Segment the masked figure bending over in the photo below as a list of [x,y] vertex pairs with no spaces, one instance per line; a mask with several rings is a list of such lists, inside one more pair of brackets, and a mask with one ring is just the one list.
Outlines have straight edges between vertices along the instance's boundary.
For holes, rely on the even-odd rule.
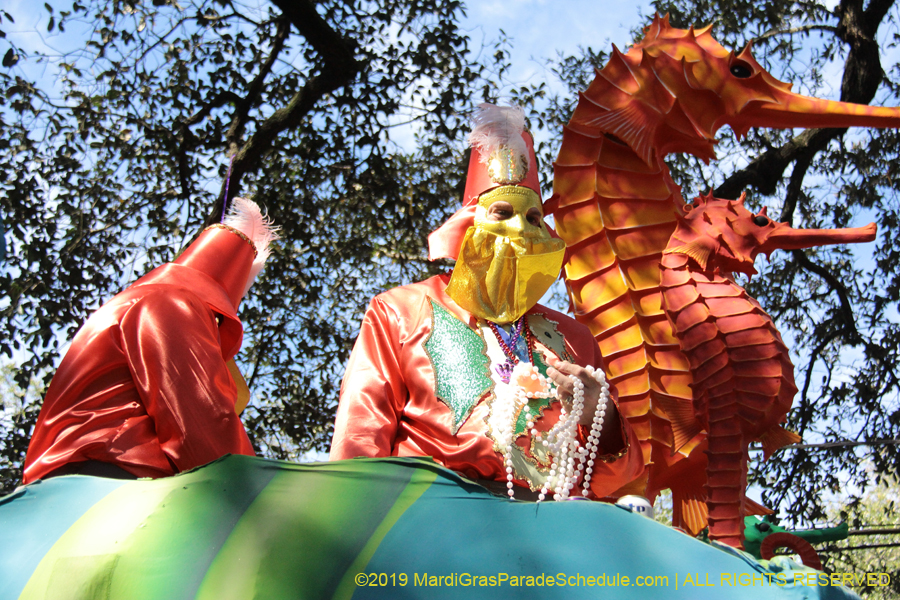
[[[509,472],[518,498],[533,498],[546,482],[556,456],[544,443],[564,409],[570,411],[575,388],[583,384],[584,408],[573,437],[585,447],[602,386],[591,374],[591,367],[602,371],[601,353],[589,330],[568,316],[537,304],[559,274],[565,250],[563,241],[552,236],[544,223],[532,138],[524,130],[524,115],[520,109],[481,105],[470,140],[473,148],[462,209],[429,237],[430,259],[447,257],[458,260],[452,273],[391,290],[372,299],[344,376],[331,451],[331,460],[359,457],[432,456],[439,463],[493,489],[505,492]],[[640,475],[643,465],[635,437],[618,416],[613,389],[593,457],[585,456],[591,462],[590,497],[606,498]],[[538,374],[550,376],[551,396],[529,398],[527,414],[522,407],[498,417],[516,377],[518,363],[531,363]],[[582,494],[583,478],[575,482],[571,495]]]
[[238,415],[249,398],[249,391],[232,359],[241,346],[242,325],[235,311],[269,254],[268,243],[276,236],[254,203],[236,197],[233,214],[224,223],[207,228],[174,262],[158,267],[115,296],[90,317],[76,335],[50,385],[26,455],[24,483],[59,475],[82,474],[119,478],[162,477],[204,465],[228,453],[251,455],[255,453]]

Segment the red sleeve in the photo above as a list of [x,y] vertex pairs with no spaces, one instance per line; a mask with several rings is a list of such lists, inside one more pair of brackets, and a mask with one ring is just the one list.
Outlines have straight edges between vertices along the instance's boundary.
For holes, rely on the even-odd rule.
[[403,377],[399,360],[400,349],[398,316],[378,297],[371,302],[362,323],[361,329],[348,363],[342,386],[330,456],[331,460],[359,457],[382,457],[391,455],[400,417],[408,399],[408,392]]
[[237,390],[223,358],[215,315],[208,306],[192,293],[176,288],[152,292],[144,297],[125,313],[120,321],[123,349],[127,357],[137,391],[149,416],[153,419],[161,448],[178,472],[206,464],[228,453],[254,455],[251,444],[234,408]]

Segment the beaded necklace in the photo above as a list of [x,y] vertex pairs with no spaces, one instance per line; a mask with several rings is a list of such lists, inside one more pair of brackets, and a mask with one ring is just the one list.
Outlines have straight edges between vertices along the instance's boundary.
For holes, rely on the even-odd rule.
[[[555,500],[566,500],[581,479],[583,496],[590,496],[590,484],[597,455],[599,438],[610,397],[609,386],[602,371],[587,367],[588,374],[601,386],[601,392],[586,445],[582,447],[578,441],[577,428],[584,408],[584,384],[578,377],[570,376],[573,386],[572,410],[568,411],[562,406],[559,421],[546,433],[538,432],[528,402],[533,398],[554,397],[561,401],[549,378],[540,374],[533,363],[535,341],[527,322],[527,316],[523,314],[509,336],[510,344],[505,342],[496,324],[487,321],[506,357],[505,362],[494,367],[501,380],[510,387],[499,390],[488,423],[496,433],[506,473],[508,497],[514,499],[514,470],[512,458],[515,442],[515,424],[521,411],[526,417],[526,429],[537,442],[546,448],[551,462],[547,479],[540,491],[538,502],[543,501],[552,490]],[[529,363],[522,363],[514,349],[524,332]]]
[[574,390],[571,412],[562,407],[559,421],[546,433],[537,431],[528,402],[533,398],[558,397],[558,389],[551,391],[552,384],[549,378],[542,376],[532,364],[519,362],[512,372],[510,385],[497,390],[497,395],[487,422],[495,434],[506,471],[507,493],[510,499],[514,499],[514,467],[512,457],[515,445],[515,424],[521,411],[528,421],[526,426],[534,440],[546,448],[551,463],[547,479],[540,491],[538,502],[544,501],[551,490],[555,500],[566,500],[581,479],[583,497],[590,496],[590,483],[598,451],[598,444],[609,401],[609,386],[602,371],[586,367],[588,374],[600,384],[601,392],[586,445],[582,447],[578,440],[577,429],[584,409],[584,383],[575,375],[570,376]]
[[534,342],[533,336],[527,322],[527,315],[523,315],[516,323],[515,327],[509,336],[510,344],[506,344],[496,323],[489,321],[487,322],[489,327],[495,336],[506,357],[506,362],[494,366],[494,368],[503,383],[509,383],[513,370],[520,360],[514,349],[523,333],[526,341],[528,360],[529,364],[533,362]]

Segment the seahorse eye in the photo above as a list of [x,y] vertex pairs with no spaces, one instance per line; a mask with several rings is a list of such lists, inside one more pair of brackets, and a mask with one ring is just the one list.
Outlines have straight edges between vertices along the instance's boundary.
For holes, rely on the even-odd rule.
[[731,74],[738,78],[747,78],[751,77],[753,73],[751,69],[747,65],[740,63],[735,63],[731,65],[730,70]]
[[768,225],[770,221],[766,216],[760,215],[755,215],[752,220],[758,226],[763,227]]

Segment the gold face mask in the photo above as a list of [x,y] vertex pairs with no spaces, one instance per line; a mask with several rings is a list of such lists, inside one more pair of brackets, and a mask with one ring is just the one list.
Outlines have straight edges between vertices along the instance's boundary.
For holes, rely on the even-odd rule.
[[[564,258],[565,244],[562,240],[551,237],[541,218],[534,219],[541,209],[540,198],[532,189],[518,186],[502,186],[482,195],[477,204],[474,226],[469,228],[464,238],[457,262],[447,288],[448,295],[461,307],[479,318],[499,323],[507,323],[515,321],[536,304],[557,278]],[[497,202],[507,203],[490,209]]]

